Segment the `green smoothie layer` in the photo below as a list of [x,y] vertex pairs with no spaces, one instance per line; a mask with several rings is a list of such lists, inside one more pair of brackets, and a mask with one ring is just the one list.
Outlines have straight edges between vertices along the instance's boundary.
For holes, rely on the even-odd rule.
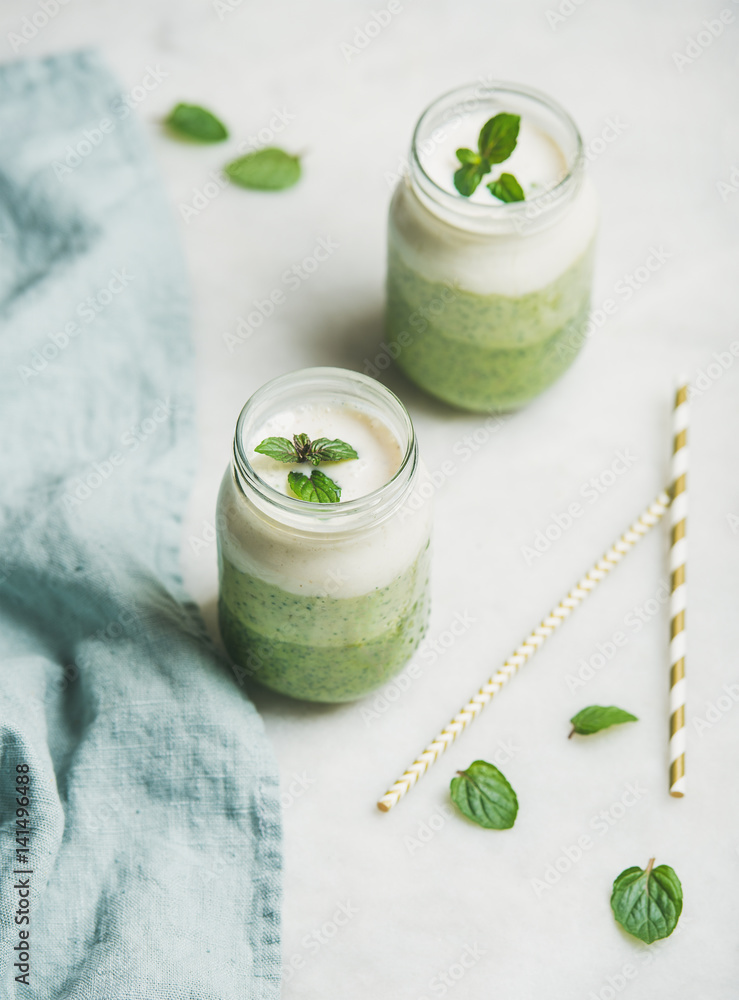
[[220,557],[219,621],[223,641],[233,661],[244,673],[265,686],[299,699],[324,702],[339,702],[353,700],[381,686],[404,666],[426,630],[429,608],[428,585],[429,555],[428,544],[412,566],[387,586],[356,597],[304,596],[291,593],[237,569],[227,558]]
[[423,389],[447,402],[472,411],[507,410],[523,405],[551,384],[569,367],[582,343],[589,310],[594,244],[552,283],[539,290],[517,297],[482,295],[429,280],[409,266],[390,238],[388,269],[387,333],[400,367]]

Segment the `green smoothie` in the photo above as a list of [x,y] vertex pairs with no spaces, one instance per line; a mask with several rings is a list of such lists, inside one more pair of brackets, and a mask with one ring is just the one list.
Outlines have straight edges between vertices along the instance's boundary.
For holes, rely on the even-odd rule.
[[549,285],[515,298],[497,294],[483,295],[427,278],[409,265],[396,246],[391,229],[388,266],[387,299],[387,335],[400,368],[418,385],[446,402],[467,410],[485,412],[513,409],[529,401],[558,378],[572,362],[583,342],[590,304],[590,292],[593,263],[593,244]]
[[220,553],[219,621],[223,641],[233,661],[247,676],[267,687],[299,699],[322,702],[341,702],[355,699],[379,687],[403,667],[425,632],[429,610],[429,550],[428,543],[412,565],[389,584],[362,595],[344,597],[298,595],[244,572]]

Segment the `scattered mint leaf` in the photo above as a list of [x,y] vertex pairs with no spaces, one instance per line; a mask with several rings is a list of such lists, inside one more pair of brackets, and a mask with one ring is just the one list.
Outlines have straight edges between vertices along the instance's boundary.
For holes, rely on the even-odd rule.
[[510,829],[514,824],[518,809],[518,802],[515,792],[502,773],[492,764],[478,759],[464,771],[458,772],[458,777],[452,779],[450,789],[452,799],[465,816],[486,829]]
[[573,726],[568,738],[575,734],[582,735],[590,735],[615,725],[638,720],[636,716],[620,708],[613,706],[606,707],[594,705],[583,709],[570,719]]
[[457,159],[463,164],[478,164],[482,161],[480,155],[472,150],[467,148],[458,148],[456,152]]
[[284,437],[269,437],[261,442],[255,447],[255,451],[268,456],[278,461],[286,463],[295,463],[299,460],[295,445],[293,442]]
[[233,183],[247,188],[259,190],[280,190],[293,186],[301,176],[300,158],[275,147],[267,147],[247,154],[227,164],[224,169],[226,174]]
[[498,199],[506,203],[522,201],[526,199],[523,190],[517,180],[512,174],[506,173],[502,173],[496,181],[490,182],[487,186],[493,196]]
[[357,452],[347,443],[338,439],[317,438],[311,443],[308,459],[312,464],[317,466],[321,462],[335,462],[358,458]]
[[181,135],[204,142],[217,142],[225,140],[228,136],[228,131],[224,124],[211,112],[204,108],[197,105],[179,103],[174,107],[165,121],[170,128]]
[[670,866],[663,865],[653,868],[655,859],[651,858],[645,870],[635,867],[626,869],[614,880],[611,904],[615,919],[626,931],[647,944],[669,936],[677,925],[682,910],[683,900],[682,886],[678,877]]
[[500,163],[509,158],[516,146],[520,124],[520,116],[506,113],[500,113],[487,121],[483,126],[479,134],[478,143],[480,155],[492,164]]
[[301,500],[317,503],[339,503],[341,494],[341,488],[327,476],[318,469],[314,469],[309,478],[302,473],[293,471],[288,474],[288,483],[293,493]]
[[468,163],[461,166],[454,174],[454,185],[458,192],[468,198],[478,187],[485,173],[482,169],[482,163]]

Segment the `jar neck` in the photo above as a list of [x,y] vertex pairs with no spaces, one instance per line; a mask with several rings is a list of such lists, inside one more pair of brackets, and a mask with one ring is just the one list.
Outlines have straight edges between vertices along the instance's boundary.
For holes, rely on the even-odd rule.
[[[414,484],[418,467],[418,449],[412,422],[404,406],[392,392],[368,376],[338,368],[314,368],[293,372],[268,382],[248,400],[238,419],[234,437],[232,466],[235,483],[242,496],[266,518],[297,531],[326,535],[358,530],[378,524],[401,508]],[[254,469],[249,459],[249,443],[254,431],[271,416],[297,404],[310,403],[348,405],[384,423],[397,440],[402,456],[400,467],[388,482],[364,496],[332,504],[315,504],[285,495],[264,481]]]
[[[562,107],[541,92],[503,82],[465,86],[449,92],[430,105],[421,116],[414,131],[409,161],[408,182],[412,191],[427,210],[450,225],[469,232],[496,235],[515,234],[523,236],[549,227],[565,214],[582,187],[585,162],[582,140],[574,121]],[[528,195],[525,201],[505,203],[493,201],[485,204],[464,197],[450,187],[445,189],[431,177],[427,168],[428,158],[443,139],[473,117],[486,119],[502,111],[516,114],[545,133],[560,150],[566,163],[566,173],[534,196]]]

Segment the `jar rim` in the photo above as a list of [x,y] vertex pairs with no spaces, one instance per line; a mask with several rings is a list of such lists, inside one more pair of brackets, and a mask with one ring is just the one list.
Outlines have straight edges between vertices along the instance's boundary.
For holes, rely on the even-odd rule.
[[[584,172],[585,152],[581,135],[573,118],[563,106],[543,92],[525,85],[504,81],[494,81],[483,84],[468,84],[448,90],[428,105],[421,114],[414,129],[411,144],[411,179],[417,181],[426,198],[468,220],[492,223],[510,221],[515,224],[547,214],[552,209],[571,197],[579,186]],[[481,204],[443,187],[432,178],[424,166],[419,150],[423,130],[431,116],[452,98],[459,103],[468,95],[481,103],[487,99],[501,94],[509,94],[535,102],[556,116],[568,130],[574,147],[574,153],[565,175],[555,184],[534,197],[518,202]],[[458,212],[463,205],[465,212]]]
[[[233,445],[233,461],[235,473],[242,490],[245,482],[269,510],[277,510],[314,524],[318,522],[342,524],[351,516],[355,518],[368,514],[374,519],[387,513],[403,500],[406,485],[412,478],[418,463],[418,450],[413,423],[405,406],[393,392],[381,383],[364,374],[335,367],[315,367],[295,370],[269,380],[251,395],[241,410],[237,421]],[[244,440],[244,432],[248,422],[270,398],[281,395],[281,390],[318,388],[323,385],[335,394],[352,386],[355,390],[354,397],[359,401],[359,389],[369,392],[375,403],[388,409],[405,434],[405,447],[400,466],[386,483],[361,497],[337,503],[315,503],[288,496],[273,487],[260,477],[249,461]],[[348,391],[347,402],[353,394]]]

